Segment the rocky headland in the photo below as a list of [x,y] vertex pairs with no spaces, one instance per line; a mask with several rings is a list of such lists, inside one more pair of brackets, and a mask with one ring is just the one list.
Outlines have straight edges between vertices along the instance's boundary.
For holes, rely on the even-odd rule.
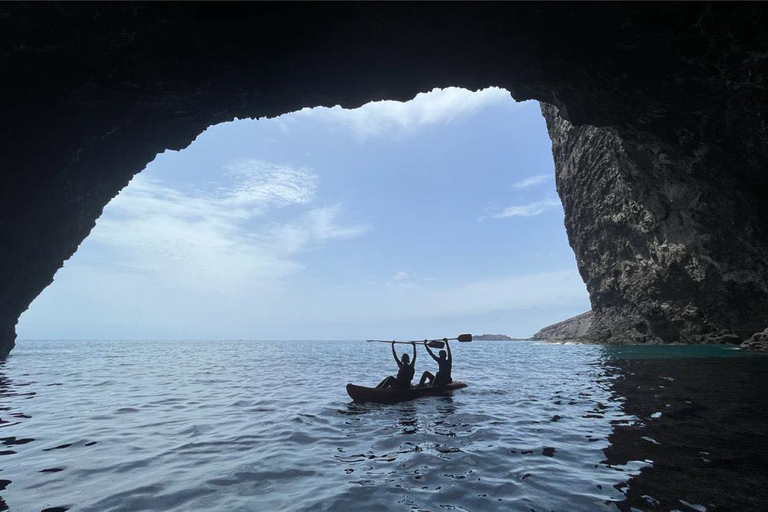
[[522,339],[517,338],[513,338],[503,334],[483,334],[481,335],[473,335],[473,340],[486,341],[518,341]]
[[590,311],[571,318],[543,328],[533,335],[531,339],[535,340],[556,341],[562,341],[583,340],[589,332],[595,315]]

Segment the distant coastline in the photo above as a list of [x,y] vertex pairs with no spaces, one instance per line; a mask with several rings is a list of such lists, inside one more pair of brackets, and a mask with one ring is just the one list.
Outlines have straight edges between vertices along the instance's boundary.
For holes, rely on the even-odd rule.
[[478,335],[473,336],[473,340],[496,341],[523,341],[531,339],[529,338],[515,338],[502,334],[484,334]]

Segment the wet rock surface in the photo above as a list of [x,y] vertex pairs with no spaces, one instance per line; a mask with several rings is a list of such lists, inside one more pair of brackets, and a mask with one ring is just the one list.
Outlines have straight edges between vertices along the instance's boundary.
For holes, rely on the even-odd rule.
[[742,343],[740,347],[751,349],[764,350],[768,350],[768,329],[761,332],[756,333]]
[[3,112],[0,153],[0,356],[13,348],[17,319],[91,231],[104,206],[160,151],[186,148],[207,126],[236,118],[274,116],[305,107],[341,105],[349,108],[380,99],[406,100],[433,87],[459,86],[474,89],[495,85],[508,89],[517,100],[535,99],[557,107],[544,110],[553,136],[559,190],[566,209],[566,226],[596,314],[590,333],[593,341],[692,342],[711,335],[735,334],[744,338],[766,327],[766,279],[768,123],[766,88],[768,7],[761,4],[448,4],[121,4],[7,3],[0,7],[0,106]]

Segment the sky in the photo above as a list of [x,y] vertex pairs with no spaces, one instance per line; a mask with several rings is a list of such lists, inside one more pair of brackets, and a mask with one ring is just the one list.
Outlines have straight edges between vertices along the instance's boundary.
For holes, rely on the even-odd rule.
[[588,310],[589,301],[564,229],[562,207],[555,189],[551,146],[537,102],[516,103],[506,90],[493,88],[474,92],[450,87],[419,94],[409,102],[379,101],[352,110],[317,107],[270,119],[238,120],[209,127],[186,150],[161,152],[106,208],[90,235],[20,319],[17,329],[20,339],[421,339],[469,333],[498,333],[527,337],[542,327]]

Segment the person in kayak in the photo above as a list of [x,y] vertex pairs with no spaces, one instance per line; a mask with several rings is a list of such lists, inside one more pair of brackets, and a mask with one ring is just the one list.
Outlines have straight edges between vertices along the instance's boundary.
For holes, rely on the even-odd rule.
[[395,360],[398,365],[399,369],[397,376],[389,376],[376,386],[380,389],[384,388],[409,389],[415,373],[415,364],[417,355],[415,342],[411,343],[413,347],[413,359],[411,360],[406,352],[399,361],[395,349],[395,343],[392,341],[392,353]]
[[425,340],[424,345],[429,355],[438,363],[439,367],[436,377],[430,371],[425,371],[420,379],[419,386],[424,386],[426,381],[430,382],[426,385],[435,386],[444,386],[452,382],[451,374],[452,364],[452,357],[449,343],[445,340],[445,345],[447,349],[447,354],[445,350],[439,350],[439,357],[434,354],[430,349],[426,341]]

